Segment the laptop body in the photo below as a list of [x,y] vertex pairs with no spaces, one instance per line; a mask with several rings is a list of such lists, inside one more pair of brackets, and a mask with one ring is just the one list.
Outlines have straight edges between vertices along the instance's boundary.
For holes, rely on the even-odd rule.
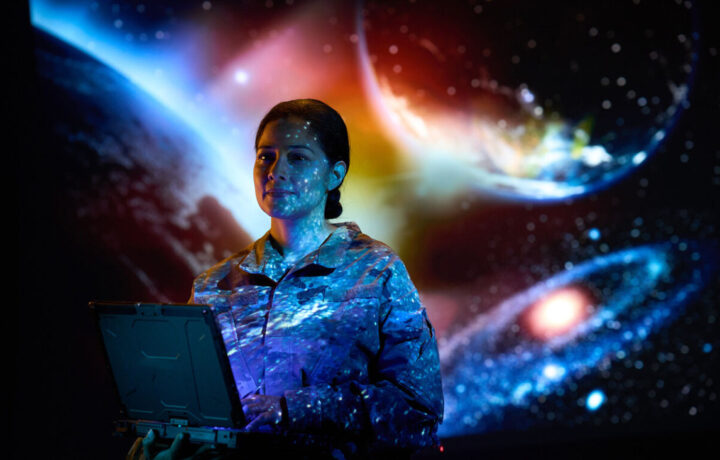
[[238,437],[249,434],[241,429],[246,423],[223,341],[209,305],[116,302],[90,302],[90,309],[95,318],[102,345],[121,406],[121,418],[115,421],[116,431],[132,436],[145,436],[152,428],[160,438],[172,439],[180,432],[188,433],[188,441],[238,447]]
[[211,309],[208,305],[95,301],[88,303],[96,323],[100,341],[121,407],[120,419],[115,420],[116,433],[132,437],[145,436],[152,428],[160,439],[173,440],[178,433],[187,433],[189,442],[228,448],[274,447],[291,449],[298,453],[305,452],[312,456],[319,452],[330,452],[334,450],[339,439],[335,436],[325,434],[276,431],[266,425],[253,432],[243,430],[246,423],[224,342]]

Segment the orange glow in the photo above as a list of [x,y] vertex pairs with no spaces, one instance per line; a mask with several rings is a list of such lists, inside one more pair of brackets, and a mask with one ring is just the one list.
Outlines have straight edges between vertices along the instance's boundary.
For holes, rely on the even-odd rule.
[[572,289],[565,289],[553,293],[533,307],[529,314],[528,323],[531,333],[539,338],[546,339],[561,335],[569,331],[578,324],[584,320],[587,314],[588,299],[579,291]]

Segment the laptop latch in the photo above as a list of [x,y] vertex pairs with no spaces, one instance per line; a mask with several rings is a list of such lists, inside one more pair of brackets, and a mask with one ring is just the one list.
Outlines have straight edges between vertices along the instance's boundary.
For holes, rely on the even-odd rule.
[[189,423],[187,419],[179,418],[170,418],[170,424],[176,425],[179,426],[188,426]]

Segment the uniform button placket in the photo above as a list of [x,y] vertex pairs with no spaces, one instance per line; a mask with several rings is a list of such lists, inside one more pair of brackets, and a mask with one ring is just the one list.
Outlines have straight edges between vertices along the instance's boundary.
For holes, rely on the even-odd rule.
[[272,287],[269,294],[267,305],[264,317],[264,321],[261,336],[261,344],[263,352],[263,357],[262,382],[262,394],[266,394],[265,387],[265,376],[267,355],[267,351],[265,348],[265,341],[268,322],[269,324],[269,317],[272,307],[275,292],[282,281],[288,276],[291,271],[292,267],[290,267],[285,272]]

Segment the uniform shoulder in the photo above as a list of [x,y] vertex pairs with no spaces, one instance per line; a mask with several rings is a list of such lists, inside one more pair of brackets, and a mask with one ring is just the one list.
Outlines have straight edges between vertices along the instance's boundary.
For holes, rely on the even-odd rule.
[[366,263],[373,268],[368,272],[374,274],[382,280],[382,298],[384,302],[394,299],[403,299],[409,308],[417,299],[418,293],[406,265],[397,252],[388,244],[380,240],[375,239],[364,234],[359,234],[357,240],[362,242],[363,248],[358,258],[370,256]]
[[379,257],[399,257],[395,251],[391,246],[380,240],[374,238],[362,232],[358,232],[353,239],[349,248],[363,251],[371,251]]
[[398,253],[388,244],[383,241],[374,238],[362,232],[358,232],[353,239],[349,249],[351,254],[354,253],[353,258],[363,258],[367,263],[371,263],[377,267],[382,267],[383,271],[387,270],[390,272],[405,272],[405,266]]
[[213,278],[221,278],[227,275],[233,264],[241,262],[251,252],[254,243],[251,244],[239,251],[219,261],[201,273],[195,278],[194,285],[201,284],[207,280]]

